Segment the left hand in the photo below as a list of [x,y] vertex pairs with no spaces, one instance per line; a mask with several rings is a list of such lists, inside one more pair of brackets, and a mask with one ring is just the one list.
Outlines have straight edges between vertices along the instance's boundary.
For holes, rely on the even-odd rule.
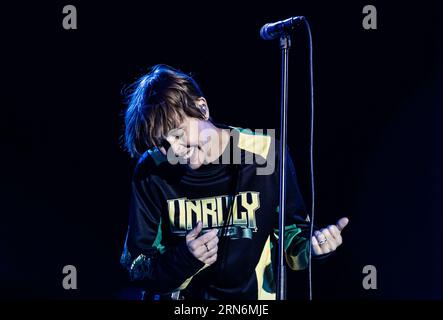
[[312,253],[314,256],[326,254],[335,251],[342,243],[342,239],[341,232],[346,226],[349,222],[348,218],[344,217],[337,221],[336,225],[330,225],[327,227],[314,232],[314,236],[312,238]]

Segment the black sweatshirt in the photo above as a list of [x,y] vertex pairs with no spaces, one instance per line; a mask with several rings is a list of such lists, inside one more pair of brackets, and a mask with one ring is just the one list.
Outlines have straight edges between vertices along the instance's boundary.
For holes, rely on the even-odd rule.
[[[141,157],[134,171],[128,232],[121,260],[122,265],[126,267],[132,281],[150,294],[169,294],[178,290],[188,299],[275,299],[275,275],[277,255],[279,190],[278,141],[269,136],[231,127],[231,139],[222,156],[214,162],[193,170],[185,164],[171,164],[157,148],[150,149]],[[309,220],[297,183],[293,164],[288,152],[287,163],[287,179],[285,249],[286,261],[291,269],[300,270],[308,267]],[[217,261],[209,267],[193,256],[187,247],[185,236],[199,221],[203,222],[203,232],[215,228],[222,229],[231,208],[232,212],[226,227],[226,236],[220,238]],[[216,163],[227,157],[231,158],[231,164]],[[271,174],[258,174],[259,170],[269,171],[275,168]]]

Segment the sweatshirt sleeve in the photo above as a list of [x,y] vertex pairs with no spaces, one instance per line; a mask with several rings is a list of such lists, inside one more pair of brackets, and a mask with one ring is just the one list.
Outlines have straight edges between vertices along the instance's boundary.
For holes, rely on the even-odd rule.
[[[294,164],[288,151],[286,159],[286,207],[284,240],[285,246],[285,256],[289,267],[293,270],[302,270],[308,267],[309,262],[310,230],[311,223],[298,184]],[[274,235],[275,243],[278,239],[278,214],[279,208],[277,203],[276,221],[274,231]],[[279,190],[279,181],[278,158],[277,156],[276,171],[276,190]],[[325,257],[319,257],[313,256],[313,259],[321,259]],[[319,229],[314,224],[314,231]]]
[[164,246],[162,239],[162,230],[161,199],[159,199],[159,193],[152,190],[152,184],[149,177],[141,178],[134,176],[132,184],[132,190],[130,204],[129,224],[124,247],[120,262],[128,271],[130,280],[136,285],[153,294],[166,294],[183,288],[197,272],[205,266],[203,262],[194,257],[187,247],[185,237],[177,246]]

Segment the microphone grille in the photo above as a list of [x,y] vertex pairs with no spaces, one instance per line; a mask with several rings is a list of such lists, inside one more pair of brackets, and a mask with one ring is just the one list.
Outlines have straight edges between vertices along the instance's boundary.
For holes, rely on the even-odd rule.
[[260,35],[262,39],[267,40],[272,40],[272,37],[268,34],[267,29],[269,24],[270,23],[266,24],[260,29]]

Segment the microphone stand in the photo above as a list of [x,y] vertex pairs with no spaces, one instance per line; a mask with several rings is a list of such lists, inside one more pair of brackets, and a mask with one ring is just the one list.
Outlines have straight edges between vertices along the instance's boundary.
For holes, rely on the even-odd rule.
[[280,180],[279,187],[280,191],[279,202],[279,227],[278,250],[278,261],[277,284],[277,300],[286,300],[286,269],[284,244],[285,222],[286,202],[285,204],[286,188],[286,180],[287,132],[288,91],[288,70],[289,64],[288,60],[289,56],[289,50],[291,46],[291,39],[289,34],[285,33],[280,37],[281,61],[281,125],[279,153],[279,168]]

